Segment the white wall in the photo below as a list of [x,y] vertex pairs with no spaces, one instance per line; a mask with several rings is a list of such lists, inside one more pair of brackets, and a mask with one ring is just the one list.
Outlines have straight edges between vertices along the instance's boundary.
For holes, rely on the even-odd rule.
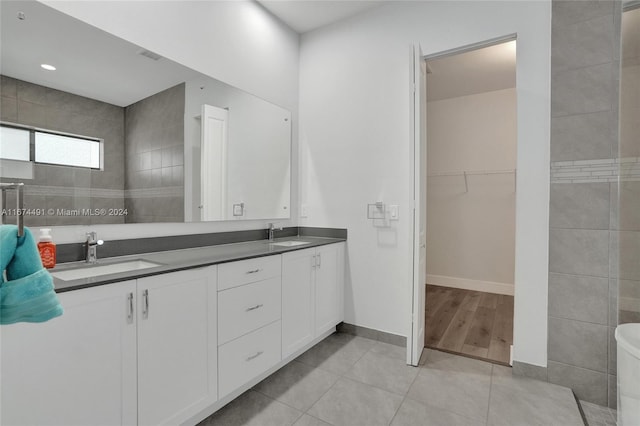
[[242,216],[233,217],[233,205],[244,203],[244,218],[287,218],[290,213],[291,154],[290,150],[291,132],[291,116],[290,111],[217,81],[204,77],[187,81],[185,87],[185,199],[185,221],[201,221],[201,187],[201,109],[204,104],[228,109],[228,144],[226,154],[226,200],[222,213],[228,220],[245,220]]
[[[548,245],[550,67],[550,1],[478,2],[401,2],[388,4],[351,19],[305,34],[301,40],[300,63],[300,167],[301,202],[309,205],[308,218],[301,219],[301,225],[348,227],[349,233],[348,268],[345,322],[408,336],[411,295],[412,223],[410,160],[411,141],[410,124],[410,45],[419,42],[426,55],[513,33],[518,35],[517,70],[518,104],[518,201],[516,218],[515,317],[515,360],[546,366]],[[374,227],[366,217],[366,204],[379,200],[400,205],[400,219],[387,228]]]
[[[516,112],[516,88],[507,89],[429,102],[427,108],[428,173],[427,188],[427,282],[431,284],[464,288],[513,295],[515,259],[515,173],[467,176],[467,186],[462,172],[515,170],[516,164],[517,121]],[[458,175],[437,175],[459,171]]]
[[[251,93],[290,110],[293,115],[293,134],[292,159],[297,157],[298,64],[299,36],[253,1],[73,1],[43,0],[45,4],[106,31],[212,77]],[[57,243],[84,241],[87,229],[96,230],[104,240],[262,228],[266,226],[266,221],[227,222],[190,224],[142,224],[60,227],[54,227],[52,233]],[[286,226],[296,225],[297,205],[297,162],[292,162],[292,219],[281,223]]]

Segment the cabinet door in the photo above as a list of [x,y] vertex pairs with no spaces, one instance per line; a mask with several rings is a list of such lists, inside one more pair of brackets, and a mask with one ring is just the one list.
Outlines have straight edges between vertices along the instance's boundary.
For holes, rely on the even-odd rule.
[[58,295],[65,311],[63,315],[47,322],[34,324],[21,323],[1,327],[1,413],[0,424],[11,425],[136,425],[136,318],[132,311],[135,306],[135,280],[108,285],[62,293]]
[[314,281],[315,259],[315,249],[306,249],[283,254],[282,259],[282,355],[283,359],[313,340],[314,336]]
[[333,327],[340,321],[339,314],[339,306],[340,302],[339,291],[340,286],[339,273],[339,256],[340,248],[338,244],[332,244],[317,248],[315,275],[315,335],[317,336],[329,330]]
[[143,425],[176,424],[182,422],[217,400],[217,376],[216,271],[215,266],[166,274],[139,279],[137,283],[139,304],[138,315],[138,424]]

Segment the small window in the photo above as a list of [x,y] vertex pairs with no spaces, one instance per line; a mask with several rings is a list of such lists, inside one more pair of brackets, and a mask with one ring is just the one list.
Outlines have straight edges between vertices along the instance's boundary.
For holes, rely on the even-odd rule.
[[71,166],[84,167],[98,169],[102,168],[100,159],[101,145],[99,141],[77,137],[35,131],[35,162]]
[[30,130],[3,126],[0,129],[0,158],[5,159],[26,161],[30,161]]

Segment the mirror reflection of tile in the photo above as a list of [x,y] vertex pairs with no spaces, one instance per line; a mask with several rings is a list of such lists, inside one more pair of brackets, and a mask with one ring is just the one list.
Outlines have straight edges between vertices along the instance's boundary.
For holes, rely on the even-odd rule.
[[[230,109],[229,148],[227,152],[227,185],[223,209],[228,212],[222,220],[265,219],[289,218],[290,177],[291,114],[287,110],[161,57],[148,59],[143,57],[145,50],[107,34],[43,5],[23,5],[32,21],[63,22],[69,30],[67,36],[54,31],[52,37],[99,37],[118,59],[110,69],[110,81],[88,87],[64,74],[64,67],[59,67],[48,82],[38,81],[29,70],[21,70],[22,53],[13,58],[13,70],[0,77],[2,100],[0,119],[3,123],[101,139],[103,143],[103,170],[34,163],[32,179],[17,179],[3,170],[2,182],[25,182],[25,207],[45,212],[25,216],[26,226],[79,225],[200,221],[200,122],[196,118],[203,103]],[[3,50],[9,42],[20,46],[19,52],[33,52],[39,46],[23,46],[30,41],[9,35],[2,40]],[[75,40],[67,39],[57,44],[61,58],[72,50]],[[15,25],[7,13],[2,16],[3,31],[11,32]],[[152,69],[158,74],[143,82],[138,78],[141,70]],[[233,204],[244,205],[242,215],[234,215]],[[91,56],[77,62],[91,70]],[[65,79],[72,84],[72,89],[58,86]],[[110,87],[115,82],[132,90]],[[267,116],[278,120],[278,126],[266,120]],[[94,93],[91,98],[79,94]]]

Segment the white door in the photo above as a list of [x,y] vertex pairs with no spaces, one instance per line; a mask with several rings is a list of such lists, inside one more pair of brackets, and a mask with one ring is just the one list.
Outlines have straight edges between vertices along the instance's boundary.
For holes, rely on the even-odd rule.
[[282,358],[284,359],[313,340],[314,336],[314,294],[315,288],[314,283],[316,262],[315,249],[311,248],[282,254]]
[[136,319],[133,311],[135,307],[135,280],[92,288],[60,293],[59,298],[64,309],[64,315],[43,323],[21,323],[2,326],[1,401],[2,410],[0,425],[136,425]]
[[426,170],[427,166],[426,161],[426,64],[420,47],[415,45],[413,55],[413,76],[414,82],[413,89],[413,110],[414,162],[413,166],[414,178],[414,224],[413,261],[413,292],[412,315],[412,333],[407,353],[408,363],[417,366],[424,347],[425,335],[426,261]]
[[225,219],[225,210],[227,194],[227,155],[228,133],[228,110],[208,105],[203,105],[201,117],[201,219],[205,221]]
[[215,266],[160,275],[138,279],[138,306],[138,425],[179,424],[217,400],[217,352],[216,271]]
[[338,262],[339,244],[332,244],[317,248],[316,256],[315,281],[315,337],[335,327],[339,320],[338,308],[340,302],[338,292],[340,284],[338,274]]

